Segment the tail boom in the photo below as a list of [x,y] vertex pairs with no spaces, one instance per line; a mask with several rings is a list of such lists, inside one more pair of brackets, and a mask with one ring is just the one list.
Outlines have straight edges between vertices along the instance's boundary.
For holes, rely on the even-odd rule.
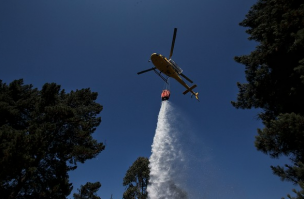
[[198,86],[196,85],[194,85],[192,86],[182,93],[184,94],[184,95],[188,93],[189,92],[193,93],[191,94],[194,95],[197,100],[199,101],[198,92],[196,93],[192,90]]

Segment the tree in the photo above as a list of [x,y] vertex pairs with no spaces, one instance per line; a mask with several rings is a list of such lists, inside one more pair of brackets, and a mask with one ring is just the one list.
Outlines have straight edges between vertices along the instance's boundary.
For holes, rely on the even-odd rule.
[[304,183],[304,98],[304,7],[304,2],[297,0],[259,0],[256,4],[252,6],[246,17],[239,25],[249,28],[245,31],[250,35],[249,40],[255,40],[258,44],[256,49],[248,55],[234,57],[237,62],[245,65],[245,73],[248,83],[238,83],[239,93],[236,102],[231,102],[234,107],[243,109],[258,108],[262,110],[258,116],[262,121],[264,125],[264,129],[258,129],[258,134],[255,143],[257,149],[269,155],[274,158],[278,158],[283,155],[288,156],[293,164],[286,164],[284,167],[280,166],[271,166],[274,174],[280,176],[282,180],[287,180],[300,185]]
[[77,162],[83,163],[88,159],[96,157],[104,148],[103,144],[92,138],[91,134],[95,131],[102,119],[96,115],[102,110],[102,106],[94,101],[97,99],[97,93],[89,91],[91,89],[84,89],[73,91],[67,93],[54,83],[45,83],[40,91],[31,85],[24,85],[22,79],[14,81],[8,85],[0,81],[0,187],[1,198],[64,198],[69,195],[73,187],[69,180],[68,172],[77,168]]
[[92,183],[88,182],[84,185],[83,186],[82,184],[80,189],[77,189],[79,193],[78,194],[74,193],[73,195],[74,199],[101,199],[96,193],[99,189],[101,186],[100,182],[98,182]]
[[123,195],[123,199],[147,199],[147,186],[149,182],[149,177],[150,171],[149,166],[149,162],[148,158],[143,157],[139,157],[132,165],[127,171],[125,176],[123,180],[123,185],[126,186],[126,190]]

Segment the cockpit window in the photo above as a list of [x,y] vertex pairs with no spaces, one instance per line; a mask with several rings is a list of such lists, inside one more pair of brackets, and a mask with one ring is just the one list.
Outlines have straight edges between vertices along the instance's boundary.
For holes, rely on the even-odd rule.
[[172,65],[178,74],[180,74],[184,71],[171,59],[169,59],[169,61]]

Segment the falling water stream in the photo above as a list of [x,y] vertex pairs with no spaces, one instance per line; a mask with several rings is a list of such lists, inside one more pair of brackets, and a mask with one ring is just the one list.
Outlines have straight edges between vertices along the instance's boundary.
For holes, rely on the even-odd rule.
[[174,113],[174,109],[169,101],[163,101],[161,107],[158,118],[157,126],[152,146],[152,154],[150,158],[150,183],[147,189],[149,197],[149,199],[187,199],[188,195],[183,184],[183,168],[186,164],[185,158],[181,148],[179,144],[179,132],[175,125],[177,121]]
[[224,181],[218,166],[213,163],[212,149],[205,144],[201,138],[196,136],[196,130],[192,128],[193,124],[188,122],[191,117],[180,110],[169,101],[163,101],[159,112],[156,130],[152,146],[152,153],[149,159],[150,163],[150,178],[147,190],[149,199],[212,199],[216,198],[220,199],[241,198],[245,198],[242,189],[237,188],[231,179]]

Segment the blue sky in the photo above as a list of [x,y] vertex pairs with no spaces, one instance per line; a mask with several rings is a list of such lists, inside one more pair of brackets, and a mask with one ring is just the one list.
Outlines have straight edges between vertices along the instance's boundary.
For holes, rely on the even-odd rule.
[[[113,193],[113,198],[121,198],[124,191],[122,180],[127,170],[139,156],[149,157],[161,102],[160,95],[165,83],[152,72],[138,76],[136,72],[153,67],[149,62],[150,56],[154,52],[169,56],[174,27],[178,28],[173,58],[189,77],[199,86],[195,89],[200,93],[200,103],[182,94],[184,88],[171,79],[171,101],[192,128],[189,136],[195,136],[196,142],[190,143],[194,150],[190,157],[197,157],[197,176],[202,176],[203,187],[198,187],[206,196],[208,192],[219,192],[212,198],[241,198],[250,199],[261,198],[276,199],[290,193],[293,186],[287,182],[283,182],[271,172],[270,165],[286,164],[286,159],[275,160],[257,151],[254,146],[254,139],[257,128],[262,127],[261,122],[257,120],[257,110],[236,110],[229,102],[235,100],[238,92],[236,81],[245,82],[244,67],[233,60],[234,56],[246,54],[255,49],[255,43],[247,40],[248,36],[243,28],[238,25],[255,2],[254,0],[204,0],[183,1],[179,0],[87,0],[1,0],[0,5],[0,79],[7,83],[22,77],[26,84],[31,84],[40,89],[45,82],[55,82],[68,91],[89,87],[91,90],[99,93],[98,102],[105,107],[101,114],[102,122],[93,136],[101,142],[106,141],[106,149],[96,158],[79,165],[78,169],[70,173],[70,179],[74,186],[73,193],[82,183],[100,181],[102,185],[98,194],[104,199],[109,198]],[[207,172],[209,177],[203,177]]]

